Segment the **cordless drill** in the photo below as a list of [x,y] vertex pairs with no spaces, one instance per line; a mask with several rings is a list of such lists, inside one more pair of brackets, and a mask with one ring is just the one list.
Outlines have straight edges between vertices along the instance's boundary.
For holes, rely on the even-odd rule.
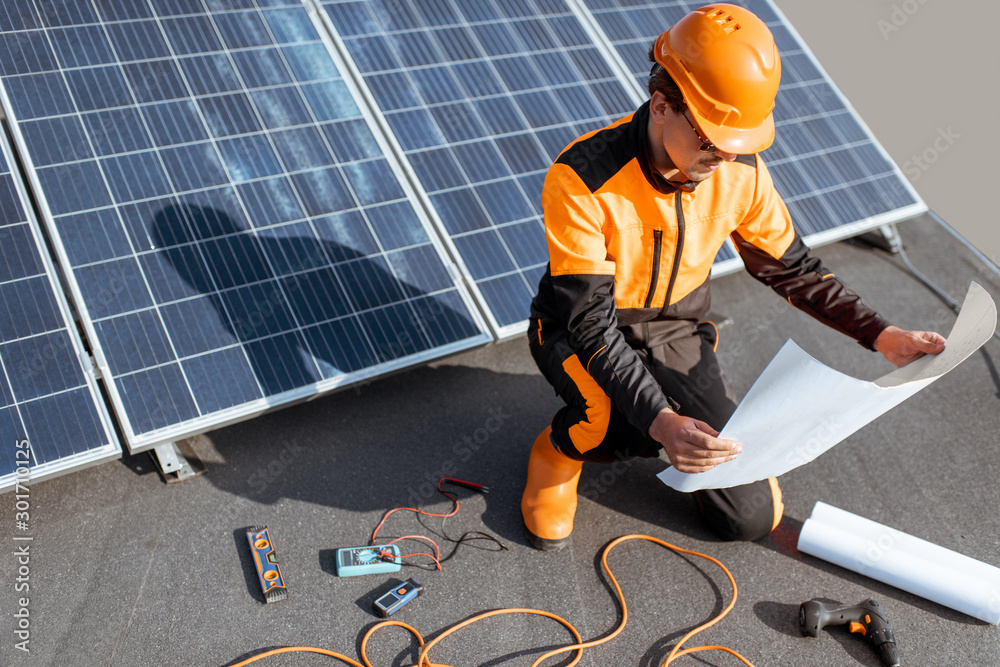
[[876,600],[869,598],[854,606],[845,608],[838,603],[825,603],[817,598],[800,604],[799,622],[802,633],[816,638],[820,630],[829,625],[840,625],[848,622],[850,633],[859,633],[866,637],[886,667],[899,667],[901,663],[891,627],[880,606]]

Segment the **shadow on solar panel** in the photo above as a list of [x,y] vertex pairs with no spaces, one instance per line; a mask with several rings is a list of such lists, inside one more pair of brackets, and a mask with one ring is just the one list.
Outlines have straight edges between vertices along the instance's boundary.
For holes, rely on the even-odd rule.
[[[242,228],[227,213],[207,206],[169,205],[154,215],[152,231],[162,269],[161,299],[170,300],[170,290],[188,297],[160,306],[170,337],[185,370],[192,394],[203,413],[295,389],[317,381],[316,366],[326,378],[417,353],[455,339],[455,332],[476,333],[475,324],[440,297],[424,297],[427,292],[451,287],[450,279],[443,267],[438,276],[427,275],[428,259],[414,256],[391,267],[383,256],[371,256],[346,245],[311,235],[262,236]],[[419,286],[401,279],[399,268],[403,263],[422,267]],[[434,254],[433,248],[425,245],[405,252]],[[346,224],[343,219],[330,219],[327,225]],[[199,240],[197,244],[177,242],[192,237]],[[231,363],[244,354],[248,363]],[[228,349],[225,362],[217,355]]]

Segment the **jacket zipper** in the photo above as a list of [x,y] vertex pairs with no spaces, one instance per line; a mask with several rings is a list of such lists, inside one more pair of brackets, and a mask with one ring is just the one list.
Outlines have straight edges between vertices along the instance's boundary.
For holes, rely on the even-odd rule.
[[669,282],[663,308],[665,311],[670,305],[670,300],[679,269],[680,262],[683,248],[685,233],[685,223],[683,214],[681,193],[679,191],[675,193],[675,208],[678,228],[676,246]]
[[654,230],[654,247],[652,263],[652,272],[650,285],[644,305],[645,308],[650,308],[657,284],[660,264],[662,241],[662,230]]

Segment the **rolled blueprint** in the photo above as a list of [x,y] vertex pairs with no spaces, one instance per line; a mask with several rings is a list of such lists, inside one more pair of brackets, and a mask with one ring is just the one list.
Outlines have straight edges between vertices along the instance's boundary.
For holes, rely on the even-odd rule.
[[803,525],[798,542],[799,550],[995,625],[1000,624],[1000,569],[956,552],[818,501],[810,517]]

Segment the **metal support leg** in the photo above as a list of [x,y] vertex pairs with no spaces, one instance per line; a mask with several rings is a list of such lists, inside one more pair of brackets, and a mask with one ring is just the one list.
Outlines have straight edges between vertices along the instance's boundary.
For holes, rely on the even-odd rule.
[[895,223],[883,225],[879,228],[889,247],[888,251],[894,254],[898,253],[902,246],[902,241]]
[[891,223],[880,226],[877,230],[868,232],[857,237],[861,241],[890,253],[897,254],[902,247],[902,241],[895,224]]
[[[198,476],[204,472],[204,466],[196,467],[181,451],[177,444],[172,442],[156,446],[152,451],[153,458],[156,463],[161,475],[168,484],[180,482]],[[200,464],[197,458],[191,453],[186,454]]]

